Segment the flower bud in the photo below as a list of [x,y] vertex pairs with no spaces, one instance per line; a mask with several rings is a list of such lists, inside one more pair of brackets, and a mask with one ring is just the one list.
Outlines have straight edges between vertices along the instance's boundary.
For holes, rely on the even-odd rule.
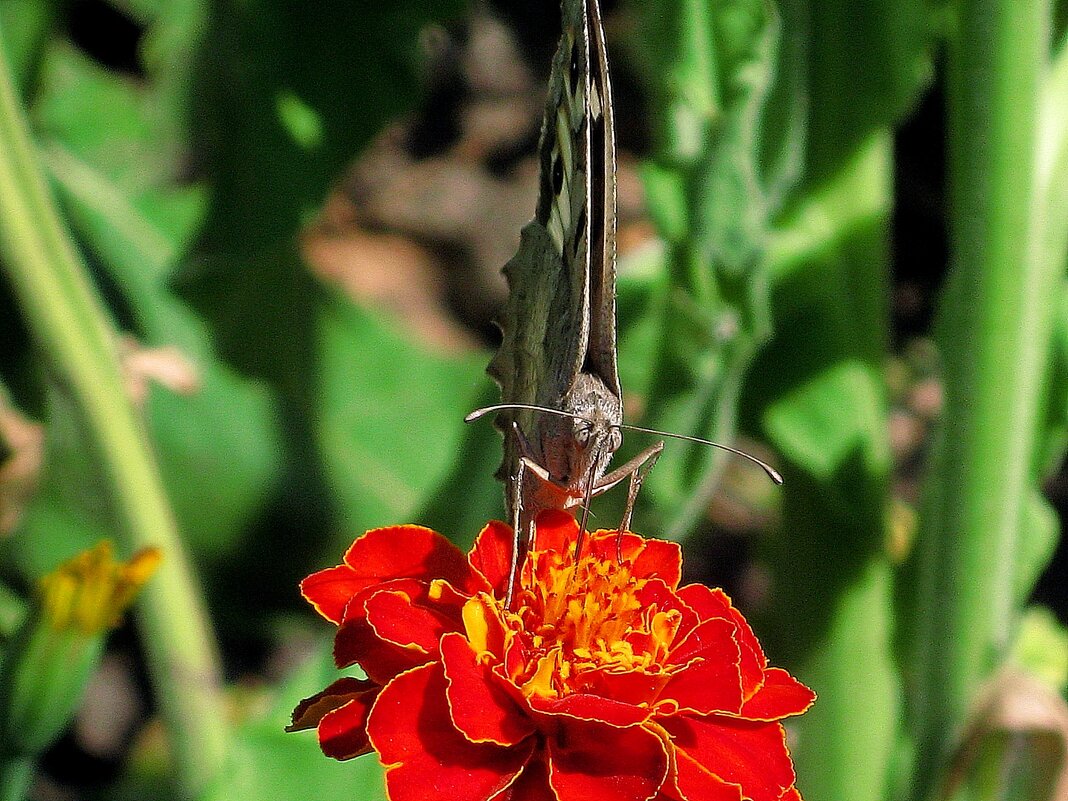
[[157,567],[161,555],[154,548],[141,551],[128,562],[115,561],[111,542],[103,541],[94,548],[77,555],[41,579],[34,604],[0,657],[0,755],[11,757],[33,756],[44,750],[63,732],[79,706],[86,687],[99,662],[107,630],[115,626],[142,586]]

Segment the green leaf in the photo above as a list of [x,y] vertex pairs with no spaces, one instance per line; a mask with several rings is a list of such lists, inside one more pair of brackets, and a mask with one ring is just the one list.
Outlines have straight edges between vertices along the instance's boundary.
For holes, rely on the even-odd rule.
[[43,52],[57,17],[57,4],[48,0],[5,0],[0,6],[0,30],[13,81],[22,96],[27,99],[34,95]]
[[38,491],[30,503],[15,535],[0,542],[5,560],[28,579],[37,578],[80,551],[90,548],[104,538],[116,539],[117,514],[106,481],[99,468],[98,451],[85,420],[69,390],[48,375],[45,388],[45,457]]
[[[804,45],[808,108],[805,177],[807,185],[819,185],[866,147],[872,136],[878,135],[897,122],[915,100],[919,89],[930,80],[934,17],[932,0],[870,0],[860,3],[843,0],[808,0],[787,3],[789,31],[805,37]],[[788,72],[797,69],[797,60],[782,61],[779,74],[790,80]]]
[[410,109],[418,96],[419,34],[426,25],[450,19],[462,8],[461,0],[410,0],[372,5],[330,0],[321,3],[287,6],[261,2],[213,4],[195,81],[194,134],[208,173],[213,176],[207,216],[194,256],[183,273],[182,290],[208,318],[221,351],[245,372],[273,380],[305,412],[309,396],[306,377],[312,370],[315,306],[319,299],[297,254],[296,237],[301,227],[316,213],[343,168],[391,118]]
[[[281,478],[282,446],[275,401],[264,386],[240,377],[217,359],[204,326],[187,307],[170,293],[166,283],[184,239],[188,237],[200,206],[196,193],[175,191],[142,197],[138,207],[107,176],[57,146],[50,150],[48,162],[78,233],[109,275],[135,323],[135,332],[145,347],[175,346],[191,361],[201,385],[187,397],[157,387],[150,393],[147,414],[171,501],[184,531],[201,551],[227,551],[235,536],[260,509]],[[150,207],[152,217],[142,212],[141,207]]]
[[[653,163],[645,168],[651,213],[668,245],[668,274],[651,305],[661,324],[645,396],[645,426],[727,442],[734,434],[734,414],[741,378],[767,331],[767,290],[763,253],[766,237],[766,205],[759,179],[759,126],[772,69],[777,29],[767,4],[758,0],[737,0],[713,6],[687,0],[640,5],[644,74],[654,101],[653,118],[662,122]],[[721,452],[677,443],[665,450],[640,497],[646,507],[640,526],[674,539],[687,533],[704,510],[725,460]]]
[[[882,376],[888,315],[885,229],[889,205],[889,136],[873,140],[831,180],[794,203],[777,227],[771,245],[773,338],[751,369],[742,406],[754,427],[759,426],[780,456],[784,476],[782,528],[763,547],[770,574],[773,600],[761,623],[770,648],[821,696],[813,710],[796,721],[798,785],[807,799],[878,798],[885,794],[897,720],[898,681],[890,643],[892,629],[892,567],[886,553],[889,470],[886,390]],[[863,702],[856,693],[856,666],[864,665]],[[841,736],[863,726],[864,738]]]
[[157,388],[150,393],[147,412],[169,495],[184,531],[200,551],[224,551],[232,546],[235,536],[259,510],[279,480],[283,461],[275,402],[266,388],[239,376],[217,359],[205,325],[169,291],[167,283],[204,214],[204,193],[196,187],[177,187],[171,183],[176,143],[168,144],[153,89],[103,70],[69,47],[53,47],[39,111],[41,133],[47,138],[46,161],[74,228],[112,286],[140,344],[147,347],[176,347],[191,361],[201,385],[190,397]]
[[1011,661],[1023,668],[1063,694],[1068,687],[1068,631],[1047,608],[1034,606],[1026,609],[1021,619],[1018,633],[1012,648]]
[[114,182],[125,195],[135,198],[153,188],[168,185],[177,177],[184,152],[177,131],[168,125],[169,115],[151,86],[138,82],[133,78],[109,71],[69,44],[57,40],[50,46],[42,73],[39,96],[33,110],[36,127],[42,140],[59,143],[75,157],[93,166]]
[[[480,464],[471,462],[470,439],[464,430],[463,417],[486,399],[485,357],[479,355],[459,358],[434,355],[405,339],[379,317],[336,296],[323,310],[319,329],[318,439],[328,477],[337,497],[347,545],[352,536],[372,527],[408,522],[431,522],[412,519],[448,478],[456,465],[466,473],[468,489],[459,486],[451,502],[455,508],[470,503],[481,506],[487,497],[483,490],[472,492],[471,487],[489,488],[492,497],[499,498],[499,486],[490,478],[500,453]],[[496,436],[487,424],[488,432],[471,434],[490,448]],[[475,532],[444,531],[448,536],[474,536]]]
[[242,723],[235,733],[230,769],[221,783],[206,795],[202,801],[227,801],[244,798],[260,801],[304,801],[310,797],[321,801],[385,801],[383,770],[373,754],[344,762],[338,762],[322,755],[314,731],[288,733],[283,730],[290,723],[292,710],[301,699],[321,690],[339,677],[327,645],[320,649],[318,655],[292,674],[274,693],[275,697],[266,711]]

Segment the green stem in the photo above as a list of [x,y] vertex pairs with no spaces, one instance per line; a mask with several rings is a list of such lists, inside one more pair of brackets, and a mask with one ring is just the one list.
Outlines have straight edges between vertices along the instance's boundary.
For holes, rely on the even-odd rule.
[[30,758],[4,754],[0,754],[0,801],[23,801],[27,798],[34,774],[35,762]]
[[1036,189],[1039,95],[1046,64],[1048,11],[1045,0],[963,0],[949,54],[949,98],[952,271],[940,333],[944,371],[944,415],[922,515],[918,557],[919,583],[909,666],[916,671],[911,724],[917,750],[914,799],[930,798],[976,690],[1006,651],[1014,618],[1014,575],[1052,321],[1051,313],[1057,266],[1043,258],[1043,203]]
[[110,320],[67,234],[41,172],[24,114],[14,91],[4,55],[0,49],[0,249],[12,288],[34,335],[76,397],[96,443],[120,513],[128,552],[154,545],[165,554],[161,568],[142,593],[139,610],[147,655],[161,710],[172,739],[182,792],[192,798],[221,773],[225,753],[226,732],[220,699],[218,659],[211,630],[169,506],[143,423],[127,396]]

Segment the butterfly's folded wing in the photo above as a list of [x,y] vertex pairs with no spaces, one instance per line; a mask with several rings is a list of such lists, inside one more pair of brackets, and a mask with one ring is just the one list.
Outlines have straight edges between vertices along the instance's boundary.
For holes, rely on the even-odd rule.
[[[606,57],[597,0],[562,0],[562,35],[552,68],[539,148],[540,186],[535,219],[523,229],[518,254],[503,268],[509,284],[509,300],[499,319],[504,340],[488,371],[501,386],[502,402],[534,404],[558,410],[582,371],[598,376],[617,398],[621,395],[615,357],[615,156]],[[504,458],[497,477],[507,482],[515,475],[521,453],[518,439],[509,433],[514,421],[520,427],[540,464],[550,464],[545,444],[557,440],[557,430],[571,422],[558,417],[522,411],[500,413],[496,425],[505,433]],[[509,514],[513,513],[513,486],[508,489]]]

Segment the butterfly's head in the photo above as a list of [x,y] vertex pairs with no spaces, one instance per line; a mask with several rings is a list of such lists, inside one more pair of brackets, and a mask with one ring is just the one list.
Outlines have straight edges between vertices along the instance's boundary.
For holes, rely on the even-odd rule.
[[554,448],[555,453],[546,455],[552,478],[566,486],[571,486],[584,492],[587,484],[594,483],[604,474],[613,455],[622,443],[622,405],[618,397],[608,389],[600,379],[593,375],[582,373],[572,390],[563,398],[563,410],[573,417],[557,418],[560,447]]

